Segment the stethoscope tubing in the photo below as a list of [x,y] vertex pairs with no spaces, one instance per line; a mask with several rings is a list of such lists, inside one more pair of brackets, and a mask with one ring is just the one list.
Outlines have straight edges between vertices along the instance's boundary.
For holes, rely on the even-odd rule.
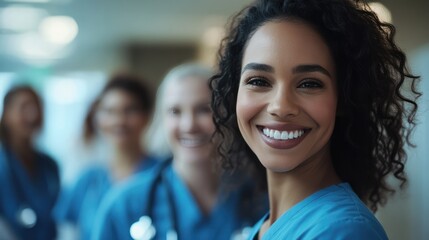
[[176,208],[173,194],[173,190],[171,185],[168,181],[166,176],[168,167],[171,166],[172,159],[168,159],[161,163],[161,166],[157,170],[155,178],[150,188],[149,193],[149,198],[148,202],[146,206],[143,210],[143,215],[141,216],[146,216],[150,218],[153,225],[154,215],[154,209],[156,197],[156,193],[159,188],[163,186],[165,189],[167,196],[167,201],[170,214],[169,220],[170,224],[169,229],[167,233],[167,239],[178,239],[178,228],[177,221],[178,223],[177,214],[177,208]]

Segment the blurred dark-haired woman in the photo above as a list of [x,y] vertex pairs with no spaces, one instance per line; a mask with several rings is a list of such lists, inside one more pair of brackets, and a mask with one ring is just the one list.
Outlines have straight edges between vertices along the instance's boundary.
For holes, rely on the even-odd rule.
[[132,176],[156,165],[158,161],[153,157],[147,155],[141,144],[141,137],[151,116],[152,106],[152,100],[149,89],[143,84],[142,80],[134,76],[126,74],[113,76],[107,84],[88,112],[85,122],[84,139],[89,143],[98,132],[107,142],[106,151],[110,154],[109,159],[105,159],[104,164],[91,166],[79,177],[74,187],[69,191],[64,191],[56,209],[55,214],[60,222],[68,222],[77,226],[81,239],[89,239],[98,207],[108,190],[114,185]]
[[0,234],[1,239],[6,236],[3,229],[7,228],[8,235],[14,235],[13,239],[37,239],[44,240],[55,239],[56,235],[55,223],[52,217],[52,211],[60,189],[58,169],[56,162],[50,157],[36,149],[33,144],[34,137],[43,125],[42,106],[41,101],[37,93],[30,86],[18,86],[13,88],[6,94],[3,104],[3,112],[0,123],[0,181],[2,185],[0,189],[0,216],[3,225]]

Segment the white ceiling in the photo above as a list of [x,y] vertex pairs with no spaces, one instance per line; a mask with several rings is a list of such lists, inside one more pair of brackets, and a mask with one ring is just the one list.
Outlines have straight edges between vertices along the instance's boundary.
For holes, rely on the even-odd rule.
[[[98,55],[102,56],[104,52],[116,49],[128,42],[135,41],[149,43],[196,43],[200,41],[205,29],[215,26],[224,26],[227,18],[252,1],[249,0],[107,0],[52,0],[47,3],[40,3],[24,4],[45,9],[51,15],[68,15],[75,19],[79,27],[79,33],[68,49],[70,52],[65,59],[59,60],[76,63],[71,65],[79,66],[80,59],[92,55]],[[429,1],[421,0],[406,1],[396,0],[384,1],[392,11],[394,24],[398,26],[398,40],[406,50],[411,50],[425,43],[429,43],[429,29],[426,25],[429,21],[427,14],[429,10]],[[27,66],[19,56],[10,53],[13,46],[8,40],[12,34],[0,31],[0,71],[12,71],[21,69]],[[0,0],[0,9],[13,4],[11,0]]]

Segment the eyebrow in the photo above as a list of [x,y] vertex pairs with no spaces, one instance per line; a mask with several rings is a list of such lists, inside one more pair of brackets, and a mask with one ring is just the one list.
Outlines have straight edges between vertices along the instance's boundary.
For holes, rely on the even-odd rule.
[[292,73],[296,74],[299,73],[315,72],[319,72],[330,77],[331,77],[331,75],[328,70],[327,70],[321,66],[316,64],[312,64],[308,65],[299,65],[295,67],[292,69]]
[[[331,77],[331,75],[328,70],[317,64],[307,64],[303,65],[299,65],[295,67],[292,69],[292,73],[296,74],[298,73],[315,72],[319,72],[330,77]],[[246,64],[241,73],[243,73],[247,70],[251,70],[262,71],[272,73],[274,72],[274,68],[271,66],[266,64],[256,63],[248,63],[250,64]]]
[[263,71],[267,72],[272,73],[274,72],[274,68],[271,66],[266,64],[254,63],[248,63],[250,64],[246,64],[241,73],[243,74],[246,70],[252,70]]

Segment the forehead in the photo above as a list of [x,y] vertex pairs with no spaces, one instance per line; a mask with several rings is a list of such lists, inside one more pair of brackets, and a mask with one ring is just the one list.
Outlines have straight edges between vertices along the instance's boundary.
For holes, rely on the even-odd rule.
[[334,72],[335,68],[332,56],[329,48],[320,34],[307,24],[302,22],[289,20],[270,21],[259,27],[250,39],[245,50],[242,63],[244,65],[250,62],[254,62],[263,63],[275,66],[283,67],[287,67],[291,65],[308,64],[319,64],[331,71]]
[[199,102],[204,101],[210,101],[211,98],[210,91],[208,84],[208,81],[199,77],[184,77],[186,78],[172,80],[165,86],[165,90],[163,98],[164,101],[167,105],[183,103]]
[[137,97],[130,93],[124,90],[120,89],[112,89],[106,92],[105,92],[100,101],[101,104],[110,104],[126,102],[135,102],[137,101]]
[[10,103],[16,104],[14,103],[22,103],[31,102],[38,103],[38,99],[34,94],[33,92],[27,90],[23,90],[15,93],[10,99]]

